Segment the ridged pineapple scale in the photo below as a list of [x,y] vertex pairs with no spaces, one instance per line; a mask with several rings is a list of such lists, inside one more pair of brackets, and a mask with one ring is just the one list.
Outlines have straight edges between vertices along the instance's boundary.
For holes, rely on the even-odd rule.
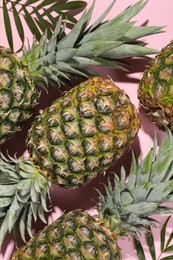
[[88,182],[92,179],[100,172],[108,168],[113,162],[119,158],[132,143],[140,127],[140,120],[136,109],[126,94],[120,89],[109,79],[98,77],[93,77],[70,90],[60,97],[35,120],[31,128],[27,139],[28,147],[31,156],[35,162],[48,172],[47,177],[62,186],[69,188],[74,188]]
[[0,116],[1,114],[0,121],[0,143],[2,143],[6,140],[10,138],[14,133],[22,129],[23,124],[33,113],[34,108],[38,102],[39,94],[36,89],[33,81],[30,77],[29,73],[26,67],[22,64],[22,60],[13,53],[8,49],[1,47],[0,50]]
[[100,223],[98,217],[91,216],[87,213],[79,210],[76,210],[63,215],[52,224],[46,227],[40,232],[23,247],[17,254],[13,256],[12,260],[28,260],[32,259],[32,260],[40,258],[45,259],[56,259],[61,260],[65,259],[78,260],[111,260],[113,259],[118,260],[122,259],[121,255],[121,251],[117,244],[117,237],[112,234],[110,230],[106,228],[103,223]]

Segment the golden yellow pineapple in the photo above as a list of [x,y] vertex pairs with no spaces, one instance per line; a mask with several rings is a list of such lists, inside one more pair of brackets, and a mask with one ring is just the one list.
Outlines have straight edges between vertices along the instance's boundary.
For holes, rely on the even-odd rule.
[[45,109],[43,113],[34,121],[28,135],[27,142],[28,148],[30,155],[36,164],[47,173],[46,176],[63,187],[72,188],[80,186],[94,178],[100,171],[103,171],[115,162],[131,145],[140,127],[140,121],[138,113],[135,107],[131,102],[128,96],[119,88],[115,84],[111,79],[100,77],[93,77],[75,87],[56,100],[49,108]]

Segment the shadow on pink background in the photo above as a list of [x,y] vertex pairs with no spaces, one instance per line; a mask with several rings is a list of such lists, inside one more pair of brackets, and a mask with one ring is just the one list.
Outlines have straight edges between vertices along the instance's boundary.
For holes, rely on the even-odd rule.
[[[95,188],[102,190],[103,188],[101,183],[106,183],[110,170],[119,173],[121,165],[124,165],[126,170],[128,171],[130,166],[131,156],[131,152],[126,152],[122,158],[109,170],[105,176],[100,176],[84,187],[73,190],[66,190],[57,186],[53,185],[51,193],[53,206],[53,210],[47,217],[49,224],[62,214],[63,211],[67,212],[79,208],[87,211],[92,214],[96,214],[95,203],[97,200],[97,193]],[[99,72],[104,76],[110,76],[116,83],[116,84],[127,92],[132,101],[139,110],[142,123],[142,127],[133,145],[133,148],[138,157],[141,153],[143,157],[146,155],[153,144],[153,139],[154,131],[156,131],[158,138],[158,144],[162,141],[164,135],[146,116],[143,110],[139,108],[137,97],[137,90],[139,82],[143,72],[149,62],[142,59],[134,59],[132,63],[134,66],[129,73],[106,69],[99,69]],[[148,47],[154,48],[159,50],[167,44],[172,39],[173,29],[172,15],[173,5],[173,0],[150,0],[145,8],[133,19],[136,23],[138,25],[146,24],[152,26],[152,25],[165,26],[163,33],[151,36],[145,38]],[[27,132],[34,117],[38,114],[40,109],[48,106],[60,93],[52,89],[51,89],[48,94],[42,93],[39,107],[37,107],[34,115],[25,125],[23,130],[15,135],[13,139],[0,146],[3,153],[5,153],[8,149],[10,156],[17,152],[17,156],[26,155],[25,140]],[[132,243],[131,239],[128,238],[124,239],[120,239],[119,244],[122,249],[123,255],[123,260],[134,260],[138,259]],[[125,8],[137,2],[133,0],[117,0],[113,8],[107,17],[108,19],[113,17]],[[13,242],[9,236],[6,240],[0,258],[2,260],[9,260],[14,246]],[[94,14],[92,20],[93,21],[101,14],[112,1],[108,0],[104,1],[96,0]],[[2,16],[0,13],[0,45],[8,47],[7,42],[4,36]],[[154,231],[155,243],[157,247],[157,251],[158,257],[160,252],[159,229]],[[143,237],[142,239],[145,249],[147,260],[151,259],[149,255],[145,240]],[[35,231],[38,231],[45,226],[41,223],[37,223]],[[157,218],[160,223],[164,222],[166,218],[164,215]],[[88,0],[88,7],[94,1]],[[26,29],[29,38],[32,43],[32,39]],[[18,43],[18,38],[16,38],[16,47]],[[22,245],[21,241],[17,241],[19,245]],[[173,231],[171,225],[169,231]]]

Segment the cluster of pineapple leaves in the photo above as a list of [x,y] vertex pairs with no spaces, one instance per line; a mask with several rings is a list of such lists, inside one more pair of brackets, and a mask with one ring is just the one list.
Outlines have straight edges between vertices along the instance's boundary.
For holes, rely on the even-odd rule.
[[3,16],[6,35],[8,42],[10,48],[14,51],[14,37],[12,27],[11,16],[15,23],[21,43],[21,48],[17,51],[20,51],[23,47],[25,39],[24,26],[27,25],[30,31],[38,42],[46,29],[48,38],[50,38],[57,22],[58,18],[61,16],[66,23],[66,27],[72,28],[77,21],[74,17],[74,14],[77,14],[85,8],[87,4],[85,1],[80,1],[58,0],[46,0],[42,1],[34,0],[24,0],[26,1],[18,0],[2,0],[2,7],[0,3],[0,13],[2,10],[2,16]]
[[[150,251],[151,259],[154,260],[172,260],[173,258],[173,254],[165,256],[164,255],[165,253],[169,253],[173,252],[173,229],[169,236],[169,237],[166,242],[167,231],[168,225],[170,221],[171,217],[171,214],[166,220],[163,225],[160,231],[160,252],[158,258],[156,255],[156,249],[155,245],[154,236],[151,228],[149,227],[148,229],[149,233],[146,233],[146,238],[148,249],[149,253]],[[137,253],[139,260],[147,260],[147,258],[146,258],[142,244],[139,240],[135,239],[134,238],[134,243]]]

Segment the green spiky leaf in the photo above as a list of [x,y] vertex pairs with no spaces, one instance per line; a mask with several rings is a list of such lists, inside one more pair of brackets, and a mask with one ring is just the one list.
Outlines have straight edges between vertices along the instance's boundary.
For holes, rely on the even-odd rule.
[[134,243],[137,253],[139,260],[146,260],[146,259],[145,255],[144,250],[140,241],[136,239],[134,239]]
[[[160,232],[160,252],[157,251],[157,255],[159,255],[159,260],[169,260],[173,259],[173,254],[167,255],[169,256],[164,256],[164,253],[171,253],[173,250],[172,240],[173,238],[173,231],[171,232],[169,236],[168,235],[167,227],[168,229],[169,227],[168,225],[172,216],[171,215],[167,217],[167,218],[163,224],[161,229]],[[148,229],[149,234],[146,234],[146,237],[149,253],[150,251],[151,259],[154,260],[158,259],[156,255],[156,248],[154,236],[154,230],[152,230],[149,226]],[[134,239],[134,243],[139,260],[143,260],[146,259],[144,251],[142,244],[139,240]]]
[[154,237],[152,233],[151,227],[149,227],[149,234],[147,234],[146,239],[147,237],[147,242],[151,256],[153,260],[156,260],[156,252],[154,242]]
[[[13,1],[3,0],[1,8],[2,8],[2,15],[4,20],[5,30],[8,42],[10,48],[14,51],[16,47],[13,42],[14,36],[16,37],[13,32],[12,27],[13,25],[10,19],[11,13],[14,18],[14,23],[17,30],[21,45],[17,51],[20,51],[23,47],[25,41],[28,37],[24,32],[26,31],[24,29],[26,25],[35,38],[39,41],[41,36],[47,29],[48,33],[48,37],[51,37],[52,32],[55,28],[56,23],[61,14],[63,20],[68,22],[65,26],[72,28],[77,21],[74,17],[75,16],[69,12],[75,11],[75,15],[78,14],[86,7],[87,3],[84,1],[71,1],[69,0],[62,4],[62,3],[56,0],[48,1],[42,1],[41,4],[39,0],[21,1],[23,0]],[[25,18],[26,24],[24,21]]]
[[[0,212],[1,210],[0,219],[1,223],[0,230],[0,249],[2,245],[6,234],[15,231],[16,227],[19,226],[19,231],[22,239],[25,243],[26,237],[27,232],[30,237],[32,237],[32,224],[33,218],[36,223],[38,217],[45,222],[44,213],[50,211],[47,205],[47,198],[50,202],[50,196],[49,192],[50,188],[50,182],[45,179],[40,173],[38,168],[31,161],[21,158],[19,159],[7,157],[1,155],[0,162],[0,174],[2,182],[0,180]],[[1,176],[5,175],[4,178]],[[8,175],[6,174],[8,171]],[[4,215],[4,211],[6,212]]]

